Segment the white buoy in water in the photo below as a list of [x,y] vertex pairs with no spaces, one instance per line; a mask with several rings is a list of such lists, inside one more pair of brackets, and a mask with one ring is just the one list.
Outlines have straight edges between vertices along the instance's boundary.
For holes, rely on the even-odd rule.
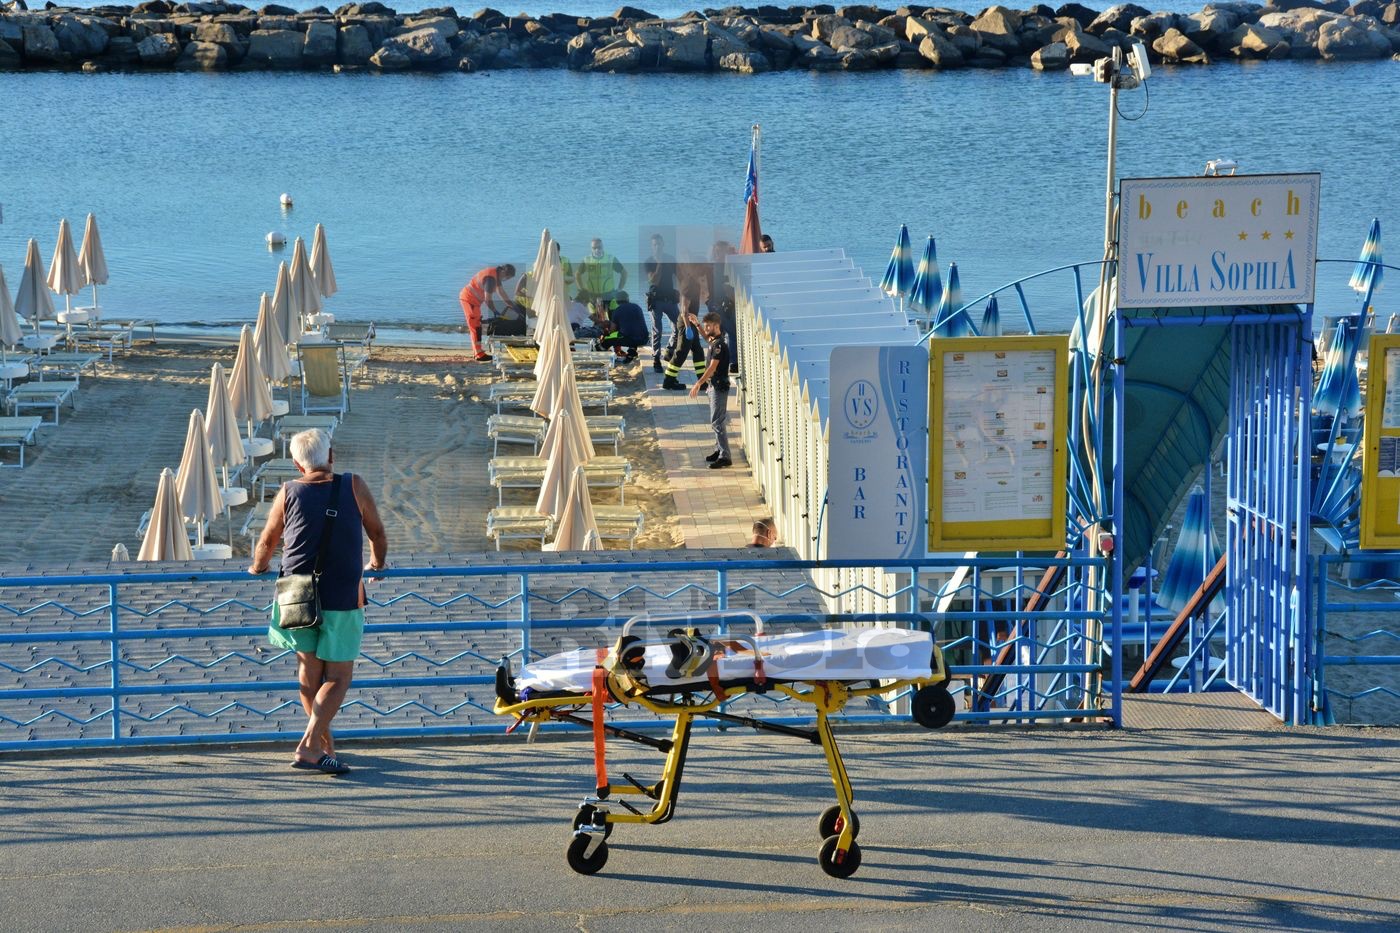
[[283,192],[280,197],[280,203],[283,208],[291,208],[293,205],[293,200],[290,194]]
[[286,236],[280,232],[272,231],[266,234],[266,241],[269,249],[277,249],[286,246]]

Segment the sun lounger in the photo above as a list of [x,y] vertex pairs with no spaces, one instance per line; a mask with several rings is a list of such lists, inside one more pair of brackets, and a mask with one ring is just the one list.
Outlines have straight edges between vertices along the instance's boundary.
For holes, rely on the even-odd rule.
[[114,352],[118,349],[129,352],[133,343],[135,329],[139,327],[150,327],[150,341],[155,342],[155,322],[146,321],[127,320],[123,321],[92,321],[87,327],[75,328],[71,339],[76,347],[91,346],[107,353],[108,363],[112,361]]
[[340,419],[333,415],[326,414],[314,415],[285,415],[276,424],[275,435],[282,442],[282,458],[288,458],[288,443],[291,437],[303,431],[317,429],[325,430],[332,439]]
[[83,372],[87,370],[94,370],[102,355],[77,352],[53,352],[37,357],[30,363],[31,371],[36,373],[39,380],[44,380],[47,375],[57,376],[78,383]]
[[251,481],[256,488],[259,502],[264,501],[266,490],[268,486],[278,487],[285,482],[296,479],[301,473],[291,458],[269,459],[261,464],[253,475]]
[[[152,514],[152,510],[146,510],[141,516],[138,524],[137,537],[144,539]],[[188,519],[184,519],[188,539],[193,546],[198,539],[199,529]],[[207,522],[203,523],[206,534],[208,530]]]
[[60,407],[66,403],[71,409],[76,410],[75,398],[78,387],[77,381],[57,381],[31,382],[14,387],[11,391],[11,399],[16,415],[26,410],[35,409],[39,410],[50,409],[54,412],[53,425],[58,425],[60,418]]
[[[543,482],[547,467],[547,461],[539,457],[500,457],[492,459],[488,465],[488,479],[491,485],[498,489],[498,504],[503,504],[504,490],[508,488],[538,490]],[[620,501],[625,502],[625,484],[632,480],[631,463],[627,458],[615,457],[595,457],[584,465],[590,489],[605,488],[617,488]]]
[[[498,414],[488,417],[487,430],[488,438],[494,440],[493,456],[498,455],[500,442],[510,443],[531,444],[533,451],[537,453],[549,423],[544,419],[533,415],[512,415]],[[585,418],[592,439],[595,444],[610,443],[614,446],[614,454],[620,454],[620,441],[625,431],[625,418],[619,415],[596,415]]]
[[[495,403],[498,415],[504,405],[527,406],[534,397],[537,388],[533,382],[501,382],[490,385],[488,392],[488,399]],[[617,389],[612,383],[590,382],[577,383],[580,400],[585,407],[601,407],[605,413]]]
[[[610,367],[616,362],[616,357],[611,352],[601,353],[587,351],[573,353],[571,361],[575,368],[575,372],[581,376],[587,374],[594,377],[605,376]],[[501,377],[507,379],[534,379],[535,359],[521,360],[513,358],[509,351],[521,352],[523,348],[507,347],[507,354],[496,357],[494,364]]]
[[[624,505],[603,505],[593,504],[593,510],[600,539],[626,541],[629,550],[644,528],[644,514],[639,507]],[[526,538],[540,537],[542,547],[548,532],[539,530],[538,519],[548,517],[538,515],[533,506],[498,506],[488,514],[488,537],[496,538],[499,551],[499,537],[493,533],[493,527],[503,529],[520,528],[522,533],[503,536]],[[527,527],[535,533],[524,533]]]
[[541,549],[554,527],[553,517],[538,514],[532,507],[513,507],[492,508],[487,517],[487,537],[496,542],[496,549],[501,551],[501,542],[506,539],[539,540]]
[[272,505],[270,500],[256,503],[245,519],[240,529],[240,534],[248,538],[250,553],[269,517]]
[[20,416],[16,417],[0,417],[0,447],[12,447],[18,450],[18,461],[17,465],[0,464],[0,466],[16,466],[22,469],[24,465],[25,447],[35,441],[38,429],[43,423],[43,418],[35,416]]

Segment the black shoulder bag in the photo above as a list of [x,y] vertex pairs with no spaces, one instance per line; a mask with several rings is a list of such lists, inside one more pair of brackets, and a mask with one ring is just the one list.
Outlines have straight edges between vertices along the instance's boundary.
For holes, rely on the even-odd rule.
[[311,574],[290,574],[281,576],[276,580],[275,589],[279,628],[288,630],[317,627],[323,620],[319,583],[333,528],[338,513],[335,507],[339,500],[338,496],[342,475],[336,474],[333,479],[315,566]]

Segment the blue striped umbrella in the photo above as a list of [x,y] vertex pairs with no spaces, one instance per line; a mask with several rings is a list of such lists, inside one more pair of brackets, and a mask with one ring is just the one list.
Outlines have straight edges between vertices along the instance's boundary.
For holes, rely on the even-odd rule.
[[1382,252],[1380,238],[1380,225],[1378,219],[1373,219],[1358,262],[1354,268],[1348,285],[1355,291],[1364,295],[1369,291],[1373,293],[1381,288],[1383,277],[1383,270],[1380,265],[1369,265],[1382,263]]
[[941,297],[943,285],[936,255],[935,239],[931,234],[927,240],[922,256],[918,264],[909,298],[910,305],[924,317],[931,319]]
[[[1156,598],[1157,604],[1176,614],[1186,607],[1191,597],[1201,585],[1207,573],[1218,562],[1221,551],[1209,519],[1209,505],[1201,486],[1195,486],[1191,492],[1181,530]],[[1212,609],[1218,608],[1219,599],[1212,602]]]
[[901,225],[898,240],[891,254],[890,260],[880,285],[881,289],[889,296],[903,298],[908,297],[914,281],[914,269],[910,238],[906,225]]
[[998,337],[1002,335],[998,301],[994,294],[989,300],[985,308],[980,333],[984,337]]
[[[1350,347],[1357,338],[1358,328],[1355,321],[1343,319],[1338,321],[1333,333],[1333,341],[1327,352],[1321,377],[1313,398],[1313,410],[1319,414],[1341,416],[1346,415],[1350,421],[1359,417],[1361,410],[1361,402],[1358,379],[1355,364],[1356,355]],[[1353,366],[1346,366],[1349,358]]]
[[959,277],[956,263],[950,263],[948,276],[944,283],[944,289],[935,318],[934,335],[941,337],[963,337],[972,336],[974,332],[971,321],[965,310],[961,310],[961,293]]

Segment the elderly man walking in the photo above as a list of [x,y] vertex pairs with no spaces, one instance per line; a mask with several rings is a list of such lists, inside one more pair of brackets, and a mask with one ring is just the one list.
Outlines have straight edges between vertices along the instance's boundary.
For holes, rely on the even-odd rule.
[[[283,485],[274,499],[266,525],[255,548],[250,573],[264,574],[279,543],[284,553],[279,575],[310,574],[320,568],[319,589],[323,621],[315,627],[284,629],[279,625],[279,610],[275,604],[268,639],[275,646],[297,652],[300,696],[309,721],[290,765],[294,768],[338,775],[351,770],[336,755],[330,726],[350,687],[353,664],[359,653],[363,634],[365,597],[361,572],[384,570],[388,543],[374,499],[366,483],[358,475],[333,473],[333,452],[328,434],[320,429],[298,433],[289,441],[292,458],[302,476]],[[363,540],[369,537],[370,562],[363,562]]]

